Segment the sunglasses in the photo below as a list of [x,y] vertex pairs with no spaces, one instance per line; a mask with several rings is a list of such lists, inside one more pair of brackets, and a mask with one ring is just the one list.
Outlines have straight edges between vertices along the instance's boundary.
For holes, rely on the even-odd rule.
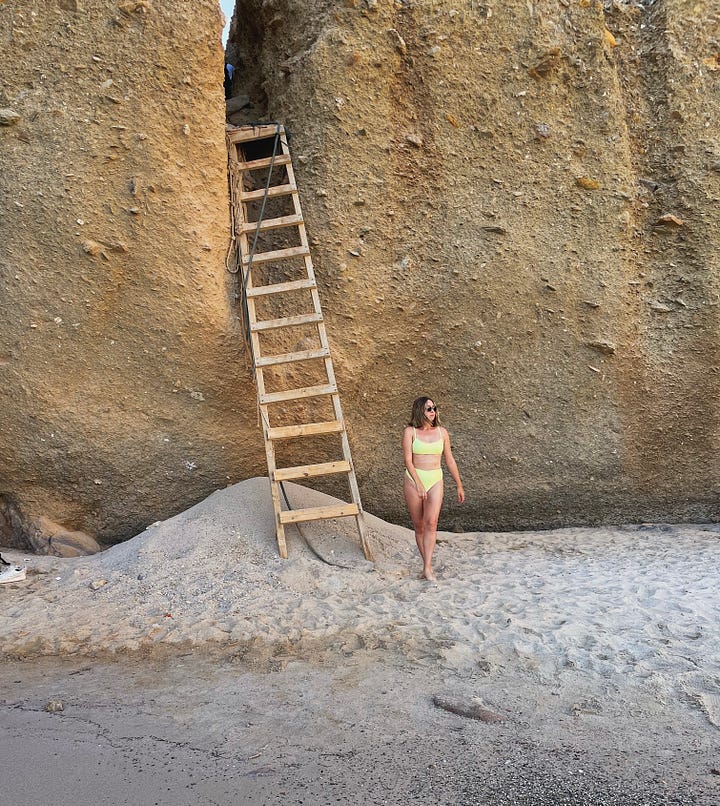
[[437,410],[437,406],[427,406],[429,407],[425,407],[425,411],[428,412],[436,412]]

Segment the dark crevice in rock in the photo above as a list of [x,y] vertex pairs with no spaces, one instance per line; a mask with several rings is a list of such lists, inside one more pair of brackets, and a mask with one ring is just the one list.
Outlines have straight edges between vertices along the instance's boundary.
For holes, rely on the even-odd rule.
[[262,24],[261,4],[239,0],[232,19],[225,54],[226,63],[232,66],[232,79],[229,83],[229,95],[226,99],[226,116],[227,122],[237,126],[266,120],[268,108],[268,99],[263,86],[262,56],[263,42],[266,33]]
[[278,111],[268,93],[268,87],[283,86],[297,69],[302,59],[313,50],[322,31],[327,27],[329,15],[337,14],[337,5],[327,0],[237,0],[226,48],[226,61],[235,67],[227,120],[234,125],[275,120]]
[[0,544],[6,547],[29,551],[34,551],[34,544],[32,538],[34,528],[24,515],[17,502],[12,496],[6,493],[0,493]]

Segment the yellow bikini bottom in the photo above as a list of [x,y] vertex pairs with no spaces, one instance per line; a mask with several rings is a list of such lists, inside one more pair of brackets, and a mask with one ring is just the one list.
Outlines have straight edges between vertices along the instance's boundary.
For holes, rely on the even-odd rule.
[[[442,468],[438,468],[430,470],[424,470],[417,468],[415,468],[417,474],[426,492],[428,491],[439,482],[443,480],[443,473]],[[406,475],[415,483],[410,474],[406,469]]]

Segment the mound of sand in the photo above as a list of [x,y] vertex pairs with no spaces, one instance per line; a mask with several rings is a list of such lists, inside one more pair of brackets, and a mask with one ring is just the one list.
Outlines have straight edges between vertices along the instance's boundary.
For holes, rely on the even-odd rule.
[[[720,570],[716,527],[653,525],[514,533],[439,534],[436,565],[439,581],[432,585],[417,578],[420,565],[411,531],[368,516],[370,538],[377,563],[364,561],[352,519],[310,524],[288,534],[290,560],[277,557],[267,479],[252,479],[217,492],[194,507],[99,555],[69,559],[36,557],[29,560],[27,581],[1,589],[0,649],[5,656],[113,653],[174,646],[223,648],[275,669],[291,660],[382,647],[415,664],[472,672],[497,680],[523,677],[545,686],[561,678],[579,685],[593,680],[595,701],[578,702],[579,711],[597,711],[597,692],[629,683],[652,687],[660,703],[681,696],[705,712],[710,721],[720,726],[720,691],[714,670],[720,655],[720,607],[715,587]],[[296,485],[287,485],[293,508],[330,503],[335,499]]]

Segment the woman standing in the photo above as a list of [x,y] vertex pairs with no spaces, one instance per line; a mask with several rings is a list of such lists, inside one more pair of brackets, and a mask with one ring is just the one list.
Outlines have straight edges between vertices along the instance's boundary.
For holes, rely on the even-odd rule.
[[432,567],[432,558],[436,542],[437,524],[443,499],[444,487],[441,461],[443,457],[457,487],[459,504],[465,500],[464,490],[450,444],[449,434],[445,428],[440,426],[437,408],[431,398],[423,396],[414,400],[410,423],[404,430],[402,443],[406,472],[404,482],[404,495],[414,527],[416,540],[423,562],[422,578],[432,581],[436,579]]

